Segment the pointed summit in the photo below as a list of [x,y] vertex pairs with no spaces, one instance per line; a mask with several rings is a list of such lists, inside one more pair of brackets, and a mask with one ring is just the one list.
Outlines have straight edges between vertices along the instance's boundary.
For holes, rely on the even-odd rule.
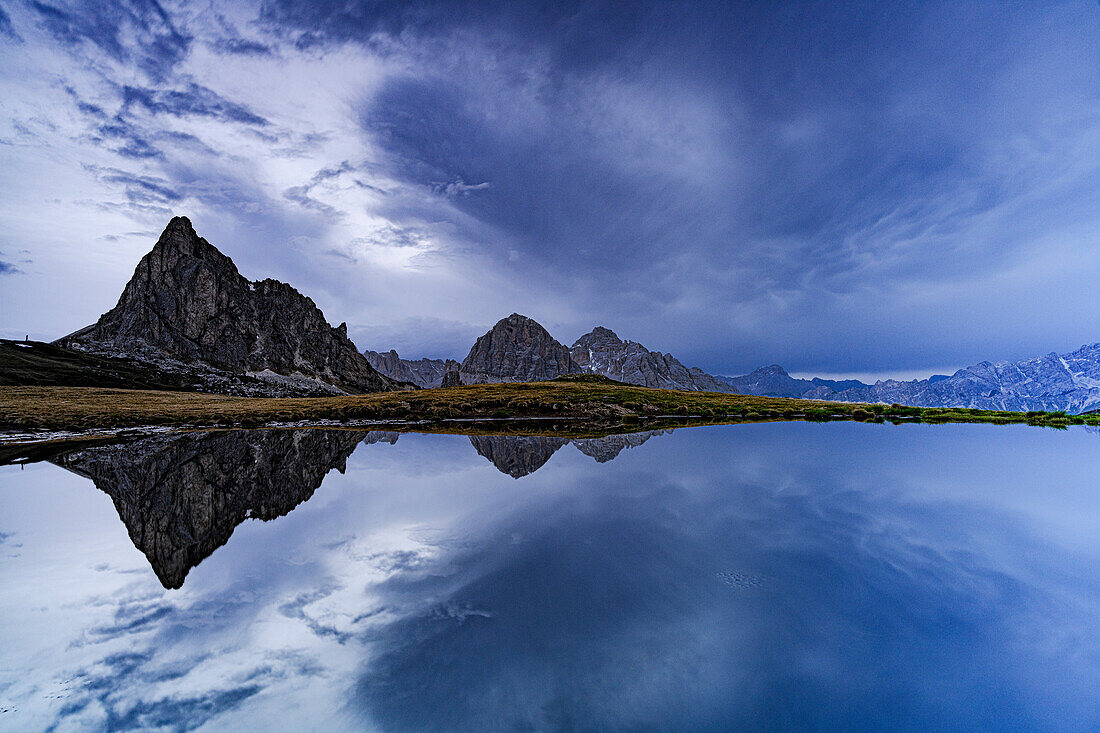
[[576,349],[579,347],[584,349],[597,347],[622,346],[624,343],[617,335],[614,331],[602,326],[597,326],[590,332],[577,339],[572,348]]
[[548,380],[575,371],[568,349],[552,337],[540,324],[528,317],[514,313],[500,321],[488,332],[478,339],[461,365],[460,375],[464,384],[475,384],[481,382],[518,382]]
[[93,353],[133,357],[158,364],[168,362],[234,375],[259,376],[283,388],[325,393],[375,391],[393,388],[393,382],[377,373],[348,339],[345,324],[333,329],[313,302],[288,285],[271,279],[253,283],[241,276],[231,259],[197,234],[187,217],[173,217],[151,251],[142,258],[115,307],[92,325],[60,340],[60,345]]

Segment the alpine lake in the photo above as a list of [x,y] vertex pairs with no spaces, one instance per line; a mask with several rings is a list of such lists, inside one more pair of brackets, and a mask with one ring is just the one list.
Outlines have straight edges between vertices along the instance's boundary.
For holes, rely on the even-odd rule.
[[335,429],[212,430],[154,435],[45,455],[0,467],[0,731],[331,731],[1097,731],[1100,724],[1100,436],[1095,428],[1044,429],[1022,425],[767,422],[584,438],[444,435]]

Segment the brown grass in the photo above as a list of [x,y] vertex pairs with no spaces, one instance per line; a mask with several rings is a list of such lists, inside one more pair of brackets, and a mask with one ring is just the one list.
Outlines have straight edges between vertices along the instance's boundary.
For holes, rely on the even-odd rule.
[[[285,422],[422,420],[530,418],[534,417],[628,425],[661,417],[695,424],[790,419],[825,420],[1022,423],[1058,427],[1074,424],[1100,424],[1100,415],[1067,416],[1063,413],[1031,413],[873,405],[654,389],[623,385],[562,382],[476,385],[440,389],[315,398],[246,398],[196,393],[75,387],[0,387],[0,430],[86,430],[150,426],[233,426],[252,427]],[[447,429],[461,430],[461,424],[447,424]]]

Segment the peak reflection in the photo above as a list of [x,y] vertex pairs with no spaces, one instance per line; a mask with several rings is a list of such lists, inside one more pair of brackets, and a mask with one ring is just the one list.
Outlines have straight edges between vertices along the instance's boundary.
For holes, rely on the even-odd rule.
[[370,433],[336,430],[235,430],[158,436],[131,442],[76,451],[53,459],[56,464],[91,479],[99,489],[110,495],[134,545],[146,555],[164,588],[180,589],[189,571],[227,541],[236,527],[247,518],[270,520],[284,515],[311,496],[331,468],[344,472],[347,458]]
[[[125,443],[89,447],[50,458],[53,463],[92,480],[95,486],[109,495],[135,546],[144,554],[165,589],[181,588],[190,570],[227,542],[237,526],[250,517],[268,521],[283,516],[311,497],[332,468],[344,473],[347,460],[359,444],[397,443],[399,432],[304,429],[300,430],[237,430],[193,432],[149,437]],[[472,446],[501,472],[518,479],[537,471],[561,448],[571,441],[579,450],[603,464],[662,431],[584,439],[520,436],[469,436]]]

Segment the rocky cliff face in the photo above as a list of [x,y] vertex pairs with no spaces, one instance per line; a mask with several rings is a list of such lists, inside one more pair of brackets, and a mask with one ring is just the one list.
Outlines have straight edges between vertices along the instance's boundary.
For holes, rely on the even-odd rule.
[[460,374],[463,383],[468,384],[499,382],[521,382],[547,380],[576,371],[568,349],[557,341],[539,324],[530,318],[517,314],[513,314],[499,322],[488,332],[478,339],[461,365]]
[[728,385],[697,368],[688,368],[671,355],[650,351],[640,344],[630,341],[623,341],[612,331],[603,327],[597,327],[592,331],[579,338],[569,350],[577,370],[600,374],[622,382],[656,388],[729,392],[736,391]]
[[[228,541],[236,526],[248,518],[268,520],[283,516],[311,496],[331,468],[344,472],[347,458],[368,433],[339,430],[242,430],[192,433],[148,438],[124,444],[85,449],[53,459],[57,464],[91,479],[99,489],[110,495],[134,545],[145,554],[164,588],[180,588],[190,570]],[[378,440],[387,440],[390,434],[381,434]]]
[[1019,411],[1038,410],[1063,410],[1070,413],[1081,413],[1100,408],[1100,342],[1064,355],[1052,354],[1018,362],[983,362],[960,370],[950,377],[908,381],[885,380],[869,386],[833,391],[821,388],[805,393],[807,398],[854,402],[880,402],[931,407],[960,407]]
[[416,360],[402,359],[394,349],[383,353],[368,350],[362,353],[374,369],[386,376],[399,382],[410,382],[422,388],[433,388],[442,386],[444,378],[448,372],[459,372],[460,364],[452,359],[432,359],[424,358]]
[[252,283],[240,275],[232,260],[196,234],[188,218],[173,218],[151,251],[142,258],[116,306],[93,324],[57,342],[66,348],[112,356],[139,358],[158,365],[185,365],[216,374],[250,376],[272,385],[272,393],[298,390],[304,393],[368,392],[397,388],[393,381],[375,371],[347,337],[345,324],[332,328],[312,300],[285,283],[269,279]]

